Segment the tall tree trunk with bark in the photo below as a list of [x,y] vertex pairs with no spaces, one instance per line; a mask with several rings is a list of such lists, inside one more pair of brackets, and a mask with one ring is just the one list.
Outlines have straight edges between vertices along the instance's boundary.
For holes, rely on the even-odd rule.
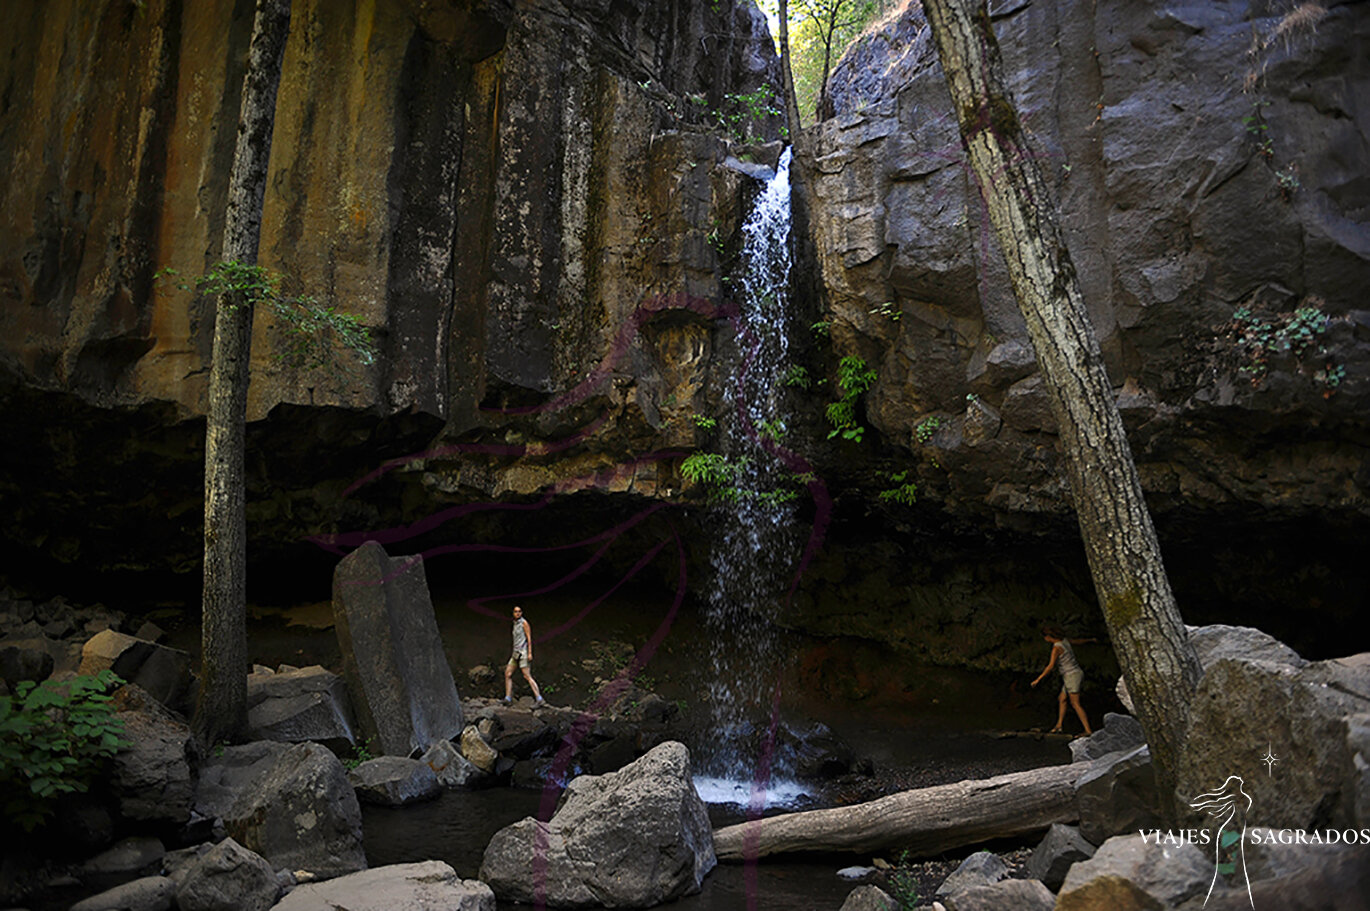
[[779,0],[778,21],[784,101],[790,142],[794,142],[801,128],[800,117],[793,76],[788,31],[788,0]]
[[1187,723],[1188,706],[1201,672],[1165,574],[1155,532],[1080,287],[1061,232],[1051,194],[1004,82],[1002,61],[984,0],[922,0],[949,86],[963,141],[986,203],[1058,422],[1075,506],[1097,595],[1130,692],[1149,743],[1163,799],[1168,806],[1173,802],[1176,767]]
[[[205,745],[236,739],[245,730],[247,661],[245,599],[246,545],[244,478],[245,425],[254,301],[245,294],[223,295],[218,302],[209,382],[205,472],[204,561],[202,616],[202,681],[195,717],[195,731]],[[256,264],[278,85],[290,18],[290,0],[258,0],[240,109],[236,148],[229,186],[222,261]]]

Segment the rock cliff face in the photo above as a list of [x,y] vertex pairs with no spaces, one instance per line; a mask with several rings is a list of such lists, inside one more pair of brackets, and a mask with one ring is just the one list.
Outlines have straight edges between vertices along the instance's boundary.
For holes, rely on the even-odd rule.
[[[1343,542],[1366,528],[1369,486],[1370,320],[1362,292],[1370,279],[1370,119],[1369,18],[1357,4],[990,3],[1018,106],[1054,179],[1070,246],[1162,538],[1186,608],[1202,612],[1219,599],[1297,604],[1319,599],[1306,584],[1271,581],[1263,560],[1283,546],[1286,578],[1301,565],[1325,576],[1359,573]],[[921,11],[914,4],[850,50],[832,77],[835,117],[808,130],[801,143],[827,327],[835,354],[861,356],[880,376],[865,398],[865,413],[887,447],[867,452],[871,474],[907,469],[947,519],[1039,539],[1039,562],[994,551],[956,576],[979,576],[961,600],[1006,608],[992,576],[1016,576],[1017,601],[1044,613],[1077,611],[1069,583],[1028,593],[1073,522],[1053,424],[1032,351],[960,141],[950,100]],[[794,609],[798,626],[849,627],[852,574],[839,572]],[[877,628],[910,597],[921,607],[924,570],[893,569],[864,626]],[[945,605],[939,613],[964,634],[956,650],[989,651]],[[935,621],[897,628],[896,638],[945,637]],[[1066,557],[1077,593],[1089,587],[1073,558]]]
[[[333,529],[340,485],[435,439],[494,439],[504,447],[496,469],[476,457],[435,476],[435,486],[481,496],[536,491],[552,480],[616,464],[628,450],[692,440],[689,422],[711,361],[710,327],[723,295],[717,240],[735,231],[753,181],[723,163],[730,144],[710,125],[738,111],[734,99],[775,83],[779,67],[761,14],[748,2],[566,0],[449,2],[295,2],[283,72],[263,226],[262,262],[283,274],[286,288],[322,297],[372,327],[382,350],[376,366],[294,372],[279,363],[280,336],[264,317],[255,328],[249,409],[257,532],[278,543]],[[4,485],[19,514],[10,538],[47,557],[86,566],[194,565],[198,459],[214,307],[155,274],[165,266],[191,278],[216,261],[252,7],[248,0],[74,2],[12,4],[0,50],[0,145],[17,176],[0,189],[0,406],[26,445],[5,455]],[[583,431],[593,418],[594,455],[563,458],[560,467],[517,468],[530,442]],[[780,121],[763,113],[737,127],[755,139],[775,139]],[[139,539],[102,544],[81,528],[145,528]],[[365,528],[378,514],[364,508],[341,525]]]

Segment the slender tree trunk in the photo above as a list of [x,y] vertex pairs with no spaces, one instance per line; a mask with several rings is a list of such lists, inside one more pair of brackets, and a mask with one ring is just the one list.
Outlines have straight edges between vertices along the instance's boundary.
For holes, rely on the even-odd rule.
[[790,142],[794,143],[801,127],[800,117],[793,78],[788,31],[788,0],[779,0],[779,35],[784,99]]
[[1022,128],[1002,75],[1003,67],[984,0],[922,0],[948,83],[971,166],[980,184],[1059,424],[1075,507],[1097,595],[1153,757],[1162,796],[1168,807],[1173,802],[1176,764],[1186,728],[1189,703],[1201,673],[1165,573],[1156,536],[1101,355],[1047,185]]
[[[202,678],[194,729],[206,745],[239,737],[245,728],[247,659],[245,602],[246,546],[244,479],[245,424],[254,301],[240,295],[221,297],[217,311],[209,382],[205,474],[205,535],[202,616]],[[243,90],[234,161],[230,179],[222,260],[256,264],[277,91],[290,17],[290,0],[258,0]]]

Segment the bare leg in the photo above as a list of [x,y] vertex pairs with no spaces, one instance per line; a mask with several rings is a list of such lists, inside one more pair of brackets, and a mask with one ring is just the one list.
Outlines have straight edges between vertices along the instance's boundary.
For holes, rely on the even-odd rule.
[[1067,697],[1065,692],[1061,692],[1058,699],[1059,705],[1058,719],[1055,726],[1051,732],[1058,732],[1062,731],[1066,711]]
[[512,682],[513,664],[507,664],[505,670],[505,697],[506,701],[510,700],[512,696]]
[[526,668],[522,668],[523,675],[529,684],[537,701],[541,701],[542,697],[538,686],[531,674],[530,669]]
[[[1082,723],[1085,734],[1091,734],[1092,732],[1089,722],[1081,704],[1079,694],[1071,693],[1069,699],[1071,704]],[[1062,703],[1062,712],[1064,712],[1064,703]]]

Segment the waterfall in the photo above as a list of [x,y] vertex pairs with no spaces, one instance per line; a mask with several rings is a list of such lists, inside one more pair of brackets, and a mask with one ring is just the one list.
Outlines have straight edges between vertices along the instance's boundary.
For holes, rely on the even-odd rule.
[[774,454],[787,429],[782,404],[790,325],[788,287],[791,264],[790,149],[784,151],[775,173],[758,196],[743,229],[739,284],[734,288],[739,310],[734,320],[739,361],[723,395],[726,407],[721,446],[733,473],[711,548],[712,577],[705,616],[710,630],[709,657],[712,672],[709,696],[713,711],[713,742],[701,746],[699,786],[707,801],[754,802],[762,791],[766,804],[780,799],[795,786],[777,779],[784,771],[773,766],[774,701],[780,668],[775,646],[778,631],[770,619],[789,586],[795,547],[793,519],[796,484]]

